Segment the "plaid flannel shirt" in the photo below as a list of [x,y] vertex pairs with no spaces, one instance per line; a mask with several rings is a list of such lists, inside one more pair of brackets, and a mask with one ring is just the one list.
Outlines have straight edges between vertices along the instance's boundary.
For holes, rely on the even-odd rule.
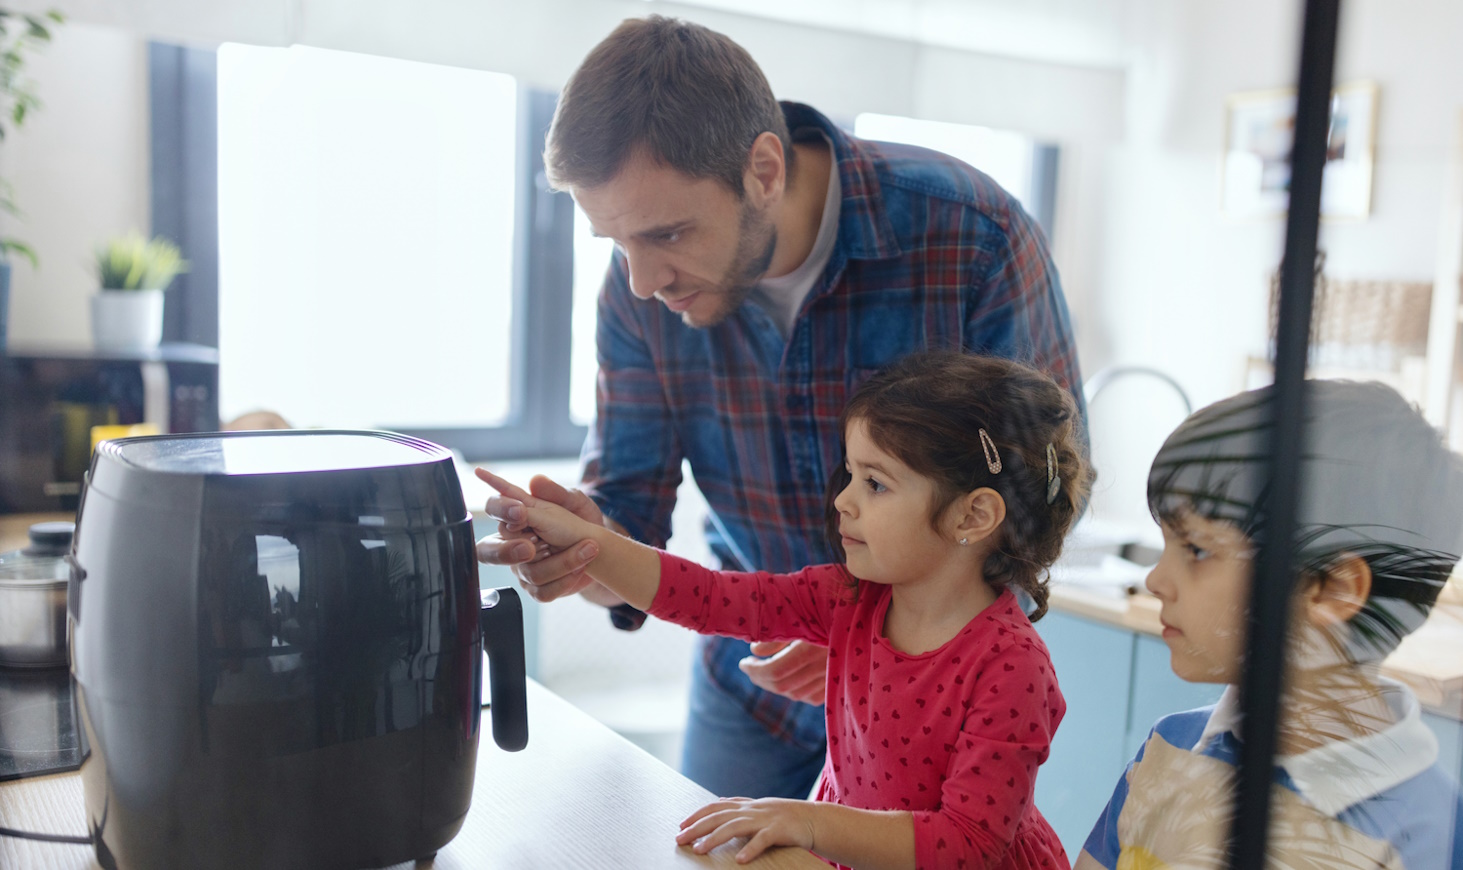
[[[688,327],[659,300],[640,301],[630,293],[625,258],[615,253],[599,298],[597,416],[583,450],[583,487],[611,517],[644,543],[664,546],[684,458],[712,511],[711,546],[726,568],[788,572],[834,559],[824,531],[824,491],[830,475],[843,461],[838,420],[846,401],[865,378],[909,352],[939,347],[1019,359],[1051,374],[1081,400],[1079,368],[1066,305],[1042,232],[1014,198],[983,173],[946,155],[918,147],[866,141],[850,136],[809,106],[781,104],[795,139],[819,132],[832,142],[842,187],[838,237],[830,261],[804,301],[786,341],[769,313],[749,300],[723,322],[706,330]],[[777,735],[822,735],[822,711],[753,688],[731,661],[716,661],[713,644],[706,656],[714,679]]]

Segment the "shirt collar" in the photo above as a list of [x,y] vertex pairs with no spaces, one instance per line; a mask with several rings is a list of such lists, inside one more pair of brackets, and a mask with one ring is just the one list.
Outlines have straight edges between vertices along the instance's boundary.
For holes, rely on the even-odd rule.
[[857,259],[885,259],[898,256],[902,250],[883,204],[882,189],[878,178],[879,166],[877,158],[863,141],[849,135],[825,116],[805,104],[783,101],[781,105],[790,132],[796,140],[799,129],[814,128],[830,140],[837,163],[842,197],[839,221],[839,241],[841,249],[846,256]]
[[[1418,699],[1402,684],[1383,678],[1376,678],[1397,721],[1388,728],[1359,739],[1334,741],[1297,755],[1276,757],[1276,765],[1286,770],[1298,793],[1318,810],[1333,817],[1345,809],[1384,792],[1430,768],[1439,756],[1439,745],[1433,732],[1423,723]],[[1242,715],[1238,687],[1227,687],[1205,726],[1194,751],[1199,751],[1217,737],[1229,732],[1239,739]]]

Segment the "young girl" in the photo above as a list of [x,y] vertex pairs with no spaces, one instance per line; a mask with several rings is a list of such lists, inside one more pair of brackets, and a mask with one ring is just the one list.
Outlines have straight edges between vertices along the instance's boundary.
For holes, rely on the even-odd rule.
[[1066,868],[1060,841],[1032,803],[1034,780],[1065,709],[1048,654],[1012,590],[1021,590],[1035,602],[1034,620],[1046,612],[1046,568],[1055,560],[1089,482],[1077,444],[1075,403],[1054,381],[1019,363],[947,352],[911,356],[861,386],[842,415],[845,465],[829,484],[828,532],[847,561],[784,575],[711,571],[592,525],[479,469],[482,479],[525,505],[528,526],[551,548],[594,538],[601,549],[587,572],[636,607],[695,630],[758,641],[801,639],[828,646],[827,699],[828,753],[815,801],[729,798],[707,805],[684,821],[676,842],[703,853],[737,836],[751,839],[736,855],[744,863],[774,844],[805,847],[833,862],[856,868]]

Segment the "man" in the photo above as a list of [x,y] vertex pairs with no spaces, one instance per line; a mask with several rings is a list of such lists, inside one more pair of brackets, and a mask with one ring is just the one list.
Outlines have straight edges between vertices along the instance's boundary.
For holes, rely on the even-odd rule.
[[[825,482],[843,460],[837,422],[846,398],[865,377],[907,353],[924,348],[956,348],[1026,360],[1076,392],[1080,379],[1065,303],[1040,231],[1012,197],[972,167],[926,149],[867,142],[851,137],[808,106],[777,103],[760,69],[740,45],[699,25],[655,16],[625,21],[590,53],[562,92],[544,156],[551,183],[572,194],[598,234],[617,242],[599,302],[597,341],[600,363],[597,420],[584,449],[583,493],[536,478],[532,492],[652,545],[665,544],[684,458],[711,508],[710,547],[727,568],[790,571],[834,558],[823,531]],[[749,658],[745,642],[706,637],[696,660],[682,771],[718,795],[807,797],[824,762],[822,693],[826,650],[796,644],[765,662]],[[512,565],[527,590],[542,601],[578,592],[609,607],[617,625],[633,629],[642,619],[581,571],[596,552],[590,543],[546,556],[535,551],[511,499],[494,497],[486,512],[502,521],[499,535],[479,543],[480,560]]]

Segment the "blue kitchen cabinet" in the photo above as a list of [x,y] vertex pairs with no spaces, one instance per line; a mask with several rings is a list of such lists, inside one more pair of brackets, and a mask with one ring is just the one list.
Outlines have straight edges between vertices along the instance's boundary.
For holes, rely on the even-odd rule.
[[1218,700],[1225,687],[1217,684],[1191,683],[1183,680],[1171,671],[1169,647],[1160,639],[1146,634],[1136,634],[1129,721],[1123,752],[1125,762],[1132,759],[1146,739],[1153,725],[1163,716],[1213,704]]
[[1052,744],[1048,761],[1039,770],[1035,793],[1036,806],[1050,823],[1073,860],[1107,801],[1125,763],[1124,745],[1131,685],[1134,633],[1053,611],[1035,624],[1048,648],[1068,709]]

